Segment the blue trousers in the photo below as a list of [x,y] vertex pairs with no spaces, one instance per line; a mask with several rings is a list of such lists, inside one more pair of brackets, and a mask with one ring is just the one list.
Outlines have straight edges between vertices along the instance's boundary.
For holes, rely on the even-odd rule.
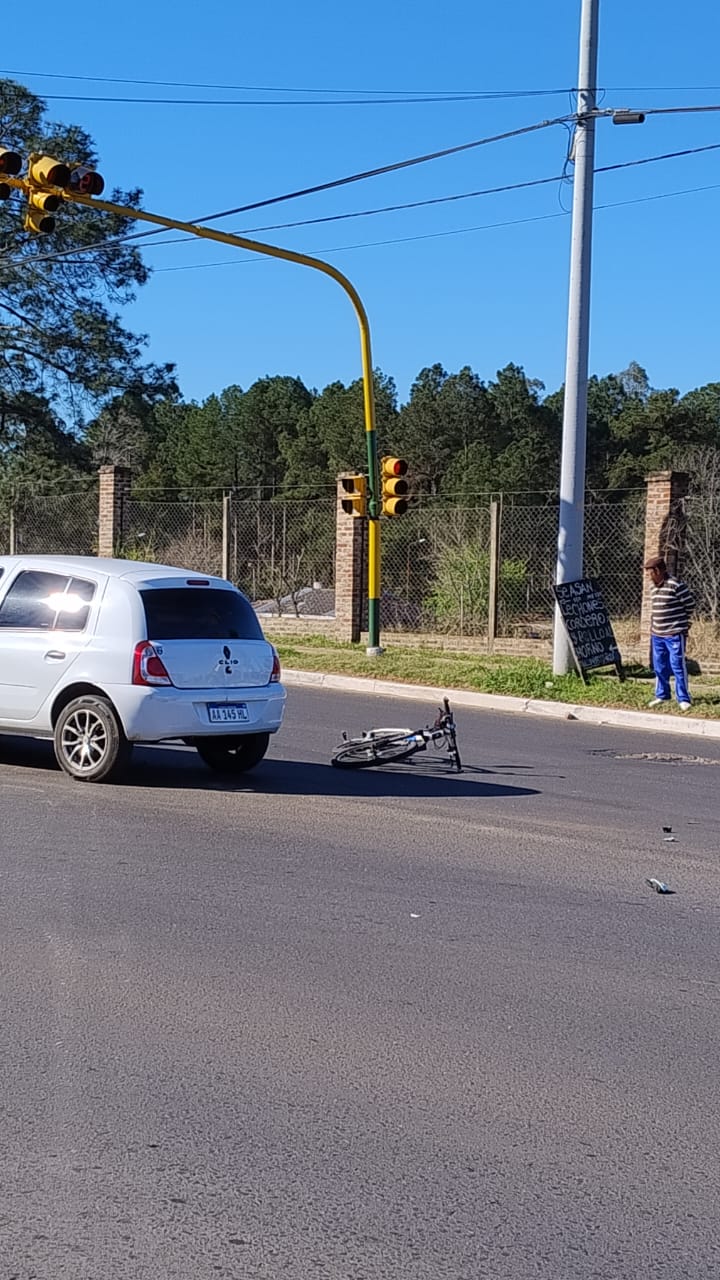
[[685,654],[687,637],[681,633],[668,637],[652,636],[652,665],[656,677],[655,696],[660,699],[671,700],[670,678],[672,674],[675,679],[675,691],[678,702],[691,702],[688,686],[687,672]]

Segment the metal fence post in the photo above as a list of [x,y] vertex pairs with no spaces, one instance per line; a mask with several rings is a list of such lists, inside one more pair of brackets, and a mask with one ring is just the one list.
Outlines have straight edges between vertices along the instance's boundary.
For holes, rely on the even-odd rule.
[[490,505],[490,532],[489,565],[487,647],[489,653],[493,652],[495,639],[497,635],[498,611],[499,563],[500,531],[500,503],[493,500]]
[[224,494],[222,501],[222,576],[225,580],[230,578],[230,537],[231,503],[232,499],[230,494]]
[[15,513],[15,503],[13,497],[9,511],[9,526],[8,530],[9,548],[9,555],[16,555],[16,536]]

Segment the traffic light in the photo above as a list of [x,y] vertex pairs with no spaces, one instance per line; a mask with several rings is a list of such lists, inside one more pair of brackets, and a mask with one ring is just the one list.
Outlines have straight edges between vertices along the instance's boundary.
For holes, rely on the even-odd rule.
[[341,500],[342,510],[349,515],[363,518],[367,513],[367,481],[364,475],[358,474],[350,476],[346,476],[341,479],[342,487],[347,496]]
[[19,174],[22,167],[22,159],[21,155],[11,150],[0,147],[0,173],[15,176]]
[[66,185],[71,192],[89,196],[100,196],[104,189],[104,180],[99,173],[83,165],[78,165],[71,170],[69,181]]
[[[5,148],[0,147],[0,175],[5,174],[11,176],[15,176],[19,174],[22,167],[22,157],[17,153]],[[9,198],[12,193],[12,189],[10,185],[0,180],[0,200],[5,200]]]
[[40,234],[47,234],[55,230],[55,220],[52,216],[62,204],[62,197],[46,189],[52,187],[64,189],[70,195],[77,194],[91,196],[100,195],[104,189],[104,181],[101,175],[85,165],[71,165],[48,156],[32,155],[29,159],[27,175],[28,190],[28,203],[24,223],[25,230]]
[[69,184],[71,172],[70,167],[64,163],[47,156],[31,156],[28,168],[28,180],[32,185],[65,187]]
[[405,477],[409,466],[405,460],[394,457],[383,457],[381,461],[382,501],[382,514],[389,516],[399,516],[405,514],[408,508],[409,485]]
[[28,207],[25,214],[24,223],[24,229],[39,234],[50,234],[55,228],[55,218],[51,215],[55,213],[59,207],[61,202],[60,198],[53,194],[33,191],[28,194]]

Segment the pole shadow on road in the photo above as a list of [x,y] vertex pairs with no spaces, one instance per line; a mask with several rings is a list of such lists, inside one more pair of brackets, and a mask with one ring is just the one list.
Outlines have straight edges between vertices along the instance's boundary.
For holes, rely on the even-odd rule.
[[[231,779],[211,772],[191,748],[168,746],[136,747],[128,771],[112,785],[124,789],[173,789],[285,795],[341,797],[417,798],[465,797],[481,799],[538,795],[538,788],[488,781],[489,770],[469,768],[459,775],[439,765],[398,765],[369,770],[347,771],[334,769],[329,764],[268,757],[252,772]],[[22,738],[2,738],[0,742],[0,765],[34,770],[40,775],[60,772],[50,743]],[[70,779],[57,779],[68,786],[77,787]],[[94,791],[99,784],[84,784]]]

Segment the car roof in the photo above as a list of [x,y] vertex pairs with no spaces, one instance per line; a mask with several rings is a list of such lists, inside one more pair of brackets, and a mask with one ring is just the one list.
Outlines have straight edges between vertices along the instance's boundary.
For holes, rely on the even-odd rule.
[[154,579],[183,578],[201,578],[215,585],[226,587],[230,585],[226,580],[216,576],[188,569],[154,563],[103,557],[40,554],[0,556],[0,568],[8,568],[21,564],[32,567],[74,574],[81,574],[88,571],[135,582],[147,582]]

